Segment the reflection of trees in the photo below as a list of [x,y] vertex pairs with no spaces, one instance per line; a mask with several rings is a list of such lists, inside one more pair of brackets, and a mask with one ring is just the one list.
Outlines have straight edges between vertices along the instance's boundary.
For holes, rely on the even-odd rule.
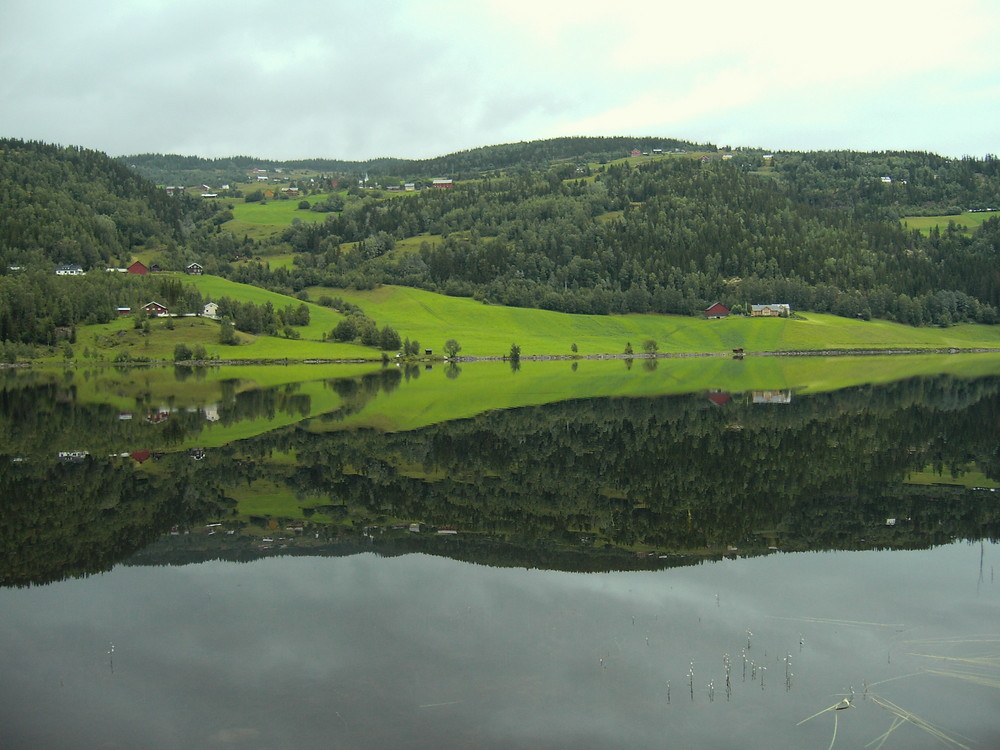
[[[703,398],[595,400],[508,411],[395,436],[367,433],[327,436],[299,447],[304,466],[289,482],[303,494],[320,487],[339,503],[367,509],[372,518],[387,514],[503,535],[572,544],[584,531],[617,545],[642,545],[675,550],[764,544],[758,530],[770,529],[770,541],[801,548],[879,543],[920,546],[960,536],[971,538],[994,533],[997,519],[972,501],[972,491],[903,486],[906,474],[932,464],[961,471],[972,457],[985,474],[997,477],[995,440],[987,439],[982,425],[997,423],[997,381],[972,384],[941,379],[803,398],[777,408],[756,406],[738,398],[722,409]],[[321,455],[331,455],[360,470],[347,476],[329,474]],[[908,527],[885,527],[886,517],[913,518]],[[407,468],[420,465],[424,478]],[[948,505],[935,501],[948,494]]]
[[[65,383],[34,383],[28,390],[0,389],[0,427],[13,443],[0,447],[0,497],[5,501],[0,530],[4,583],[39,581],[103,570],[172,525],[228,515],[232,490],[266,478],[345,528],[418,520],[432,526],[453,525],[481,537],[446,542],[462,559],[529,559],[540,565],[561,549],[584,570],[615,548],[721,554],[731,545],[743,550],[844,548],[877,546],[920,547],[956,539],[999,536],[1000,508],[983,502],[983,493],[956,487],[906,485],[906,474],[929,467],[958,474],[973,468],[1000,482],[1000,451],[994,433],[1000,418],[1000,380],[961,381],[938,378],[796,398],[789,405],[758,405],[737,393],[729,401],[694,396],[647,399],[595,399],[498,412],[409,432],[384,434],[365,430],[316,434],[293,426],[207,451],[203,460],[193,461],[186,453],[158,454],[141,470],[128,458],[106,459],[101,446],[156,433],[161,440],[181,440],[205,422],[201,414],[176,411],[159,426],[139,418],[120,422],[103,407],[76,405]],[[309,400],[293,386],[242,393],[233,389],[222,414],[267,416],[281,410],[308,414]],[[363,378],[329,381],[343,403],[331,417],[343,416],[407,376],[404,368],[390,368]],[[56,464],[53,451],[97,446],[82,464]],[[94,424],[112,424],[110,435],[95,435]],[[397,548],[421,544],[402,535]]]

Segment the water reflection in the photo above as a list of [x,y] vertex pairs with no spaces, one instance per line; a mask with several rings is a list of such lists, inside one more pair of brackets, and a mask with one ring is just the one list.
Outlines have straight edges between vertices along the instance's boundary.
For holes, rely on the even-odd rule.
[[[466,413],[467,398],[521,404],[494,378],[482,390],[479,366],[463,366],[460,378],[411,366],[267,387],[236,377],[158,381],[156,372],[6,378],[0,388],[0,646],[8,656],[0,697],[4,747],[497,748],[711,747],[736,748],[997,746],[998,600],[995,578],[1000,477],[1000,378],[927,377],[811,395],[766,379],[743,390],[708,387],[684,395],[548,400],[556,387],[526,366],[514,375],[500,362],[502,375],[541,396],[535,406]],[[672,377],[669,363],[625,371],[630,378]],[[567,372],[575,384],[589,364]]]
[[[1000,422],[1000,380],[936,377],[806,396],[783,388],[732,393],[715,389],[687,396],[574,400],[488,413],[403,432],[346,428],[377,399],[389,399],[416,375],[405,368],[387,368],[356,377],[260,388],[225,379],[210,403],[179,405],[177,396],[142,390],[129,405],[85,402],[65,379],[0,390],[0,419],[6,436],[0,489],[5,500],[0,536],[6,541],[1,581],[10,586],[37,583],[104,570],[134,554],[133,564],[261,557],[279,554],[343,555],[367,548],[388,556],[420,551],[488,564],[583,570],[644,569],[780,551],[820,549],[923,548],[960,539],[996,538],[1000,513],[994,501],[1000,474],[995,428]],[[27,551],[17,540],[33,539]]]
[[[997,651],[997,636],[983,636],[997,616],[996,584],[977,581],[981,558],[988,570],[997,563],[997,547],[957,544],[928,551],[812,553],[740,560],[667,571],[573,575],[552,571],[488,568],[420,555],[388,560],[369,554],[337,559],[272,559],[245,565],[206,563],[178,568],[122,568],[99,578],[4,593],[2,640],[10,671],[0,690],[7,747],[139,746],[153,748],[237,746],[247,748],[416,747],[664,747],[761,748],[828,747],[837,721],[836,747],[863,747],[892,730],[884,748],[939,748],[941,740],[913,721],[899,727],[888,703],[915,715],[955,741],[990,748],[996,739],[996,662],[974,660]],[[799,722],[853,694],[853,708]],[[38,714],[59,719],[42,723],[29,719]]]

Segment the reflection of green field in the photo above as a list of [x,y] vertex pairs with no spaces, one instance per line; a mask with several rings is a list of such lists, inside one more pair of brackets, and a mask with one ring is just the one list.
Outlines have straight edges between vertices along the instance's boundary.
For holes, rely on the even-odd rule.
[[724,352],[740,347],[751,351],[771,351],[908,348],[1000,348],[1000,326],[962,325],[946,328],[918,328],[882,321],[861,321],[808,312],[791,319],[756,319],[733,317],[722,320],[706,320],[696,317],[664,315],[573,315],[541,310],[487,305],[468,298],[451,297],[405,287],[387,286],[368,291],[310,288],[312,298],[322,294],[336,295],[361,306],[368,315],[399,330],[400,335],[418,340],[422,346],[440,353],[446,340],[453,338],[460,342],[463,356],[500,356],[508,353],[512,343],[520,344],[522,356],[570,354],[574,342],[580,354],[621,353],[629,342],[638,353],[647,337],[655,340],[661,353]]
[[629,370],[624,360],[587,360],[574,362],[566,361],[523,362],[516,374],[504,362],[479,362],[462,365],[458,378],[448,377],[448,367],[436,364],[431,370],[418,369],[419,377],[410,379],[390,393],[381,392],[358,412],[337,423],[314,423],[310,429],[322,430],[364,426],[391,431],[412,429],[456,419],[467,418],[492,410],[542,404],[579,398],[660,396],[720,390],[736,394],[757,390],[792,390],[798,392],[821,392],[870,383],[885,383],[916,376],[946,373],[965,378],[1000,374],[1000,354],[974,355],[916,355],[885,357],[772,357],[735,360],[725,357],[669,358],[652,361],[635,360]]
[[977,487],[992,488],[1000,488],[1000,483],[987,477],[980,471],[963,468],[959,476],[955,476],[949,471],[938,472],[929,467],[923,471],[910,473],[904,483],[911,484],[929,485],[942,484],[957,485],[969,488]]
[[964,212],[958,215],[928,216],[921,216],[905,217],[900,220],[904,227],[911,230],[919,230],[923,235],[928,235],[933,228],[937,227],[940,231],[944,231],[952,221],[958,226],[962,228],[961,234],[971,235],[973,231],[990,218],[1000,216],[998,212]]
[[[739,397],[753,391],[821,392],[868,384],[886,383],[914,377],[946,374],[968,378],[1000,375],[1000,354],[966,354],[847,357],[748,357],[742,361],[724,357],[681,357],[634,361],[629,369],[626,360],[524,361],[516,373],[504,362],[461,363],[457,378],[449,367],[438,362],[428,369],[422,364],[400,369],[398,385],[389,391],[381,390],[353,404],[358,411],[329,422],[314,418],[339,410],[343,400],[328,381],[339,378],[354,378],[380,370],[379,364],[335,365],[229,366],[206,369],[179,382],[172,368],[137,368],[125,371],[107,367],[76,371],[15,371],[3,373],[3,378],[71,384],[80,403],[105,403],[120,411],[130,411],[166,405],[182,410],[223,403],[223,381],[230,392],[284,386],[309,397],[308,414],[277,411],[273,416],[242,419],[229,424],[207,423],[199,433],[170,446],[169,450],[226,445],[311,419],[309,429],[319,431],[366,427],[390,431],[409,430],[502,409],[597,397],[646,397],[724,391]],[[156,450],[156,428],[151,428],[149,446]]]

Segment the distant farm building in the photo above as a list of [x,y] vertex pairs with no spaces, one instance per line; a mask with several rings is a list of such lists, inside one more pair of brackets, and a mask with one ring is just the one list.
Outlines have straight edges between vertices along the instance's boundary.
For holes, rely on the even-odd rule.
[[455,185],[454,180],[449,178],[441,178],[439,179],[434,179],[432,182],[432,188],[453,188]]
[[729,308],[720,302],[716,302],[704,311],[704,316],[709,319],[724,318],[730,314]]
[[168,309],[160,303],[152,301],[143,306],[143,311],[148,315],[153,317],[167,315],[169,314]]
[[218,315],[218,304],[214,302],[209,302],[204,305],[203,310],[203,314],[205,317],[216,318]]
[[769,304],[763,305],[751,304],[751,317],[787,317],[791,314],[789,304],[777,303],[779,304]]
[[149,271],[148,267],[140,261],[136,261],[127,267],[127,272],[131,274],[146,275]]
[[771,390],[767,391],[752,391],[752,403],[757,404],[789,404],[792,400],[792,392],[789,390]]
[[192,263],[185,267],[185,272],[189,275],[202,275],[203,271],[203,267],[197,263]]
[[123,317],[127,316],[131,314],[131,308],[126,306],[120,306],[116,308],[116,312],[119,317]]
[[82,275],[85,273],[80,265],[72,264],[57,265],[55,269],[55,274],[63,276],[66,275]]

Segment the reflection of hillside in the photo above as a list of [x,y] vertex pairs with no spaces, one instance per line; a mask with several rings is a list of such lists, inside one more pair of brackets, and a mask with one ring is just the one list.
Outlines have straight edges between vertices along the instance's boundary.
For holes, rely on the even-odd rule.
[[[999,483],[1000,453],[995,437],[1000,418],[1000,379],[967,381],[943,377],[798,397],[774,409],[755,404],[749,394],[580,400],[497,412],[408,432],[382,433],[371,430],[319,432],[293,426],[202,451],[134,452],[132,459],[94,450],[77,462],[58,463],[52,445],[59,438],[78,451],[89,421],[92,442],[111,444],[145,430],[210,424],[201,413],[178,411],[158,426],[142,420],[109,420],[122,432],[94,436],[93,419],[106,414],[47,392],[33,410],[0,391],[0,416],[25,454],[8,455],[0,484],[5,510],[0,531],[5,551],[3,582],[25,583],[102,570],[176,525],[192,529],[190,536],[164,541],[138,559],[206,559],[282,554],[326,554],[353,546],[393,554],[419,550],[483,563],[588,570],[659,566],[780,550],[926,547],[958,539],[997,538],[1000,519],[997,494],[966,487],[907,483],[913,476],[974,477],[975,486]],[[308,402],[294,386],[229,397],[219,402],[219,417],[309,410]],[[331,421],[352,413],[400,382],[399,370],[326,385],[341,406],[323,418]],[[414,522],[458,534],[410,534]],[[287,546],[261,542],[293,527]],[[220,522],[230,535],[200,530],[208,520]]]

